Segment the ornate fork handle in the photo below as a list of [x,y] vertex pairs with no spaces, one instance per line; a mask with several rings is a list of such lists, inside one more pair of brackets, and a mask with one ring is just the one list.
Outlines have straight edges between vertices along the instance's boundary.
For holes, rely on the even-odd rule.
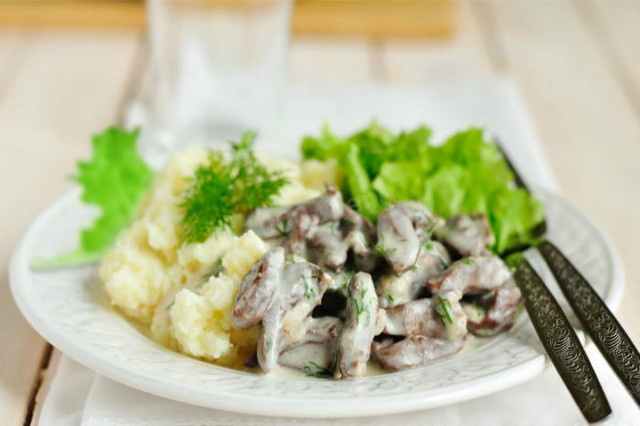
[[522,292],[525,307],[540,339],[562,379],[587,421],[594,422],[604,419],[611,413],[611,409],[591,364],[582,346],[568,320],[561,308],[546,286],[525,258],[521,257],[513,263],[515,267],[514,279]]
[[550,268],[566,298],[584,327],[637,403],[640,404],[640,354],[626,333],[612,313],[586,280],[565,256],[549,241],[544,241],[537,247],[541,254]]

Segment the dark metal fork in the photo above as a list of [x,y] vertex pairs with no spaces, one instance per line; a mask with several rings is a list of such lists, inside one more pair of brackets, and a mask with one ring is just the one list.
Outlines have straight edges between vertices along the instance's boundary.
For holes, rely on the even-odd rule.
[[[637,403],[640,404],[640,354],[613,314],[579,271],[558,248],[544,237],[546,230],[546,222],[544,221],[531,232],[534,237],[541,237],[541,241],[535,246],[549,267],[562,291],[587,333],[597,346]],[[601,388],[585,355],[575,354],[575,364],[571,366],[571,355],[567,353],[562,367],[555,366],[571,391],[571,384],[577,387],[572,393],[588,421],[597,421],[607,416],[611,411]],[[514,175],[516,184],[521,188],[531,192],[500,144],[496,144]],[[549,352],[548,345],[563,346],[562,336],[548,336],[558,341],[542,341]],[[516,263],[516,278],[527,271],[527,266]],[[583,407],[577,398],[585,398],[582,403],[591,400],[592,407]],[[531,311],[527,305],[527,291],[523,291],[526,305],[531,317]],[[537,293],[530,293],[528,297],[538,298]],[[518,247],[521,250],[528,247]]]

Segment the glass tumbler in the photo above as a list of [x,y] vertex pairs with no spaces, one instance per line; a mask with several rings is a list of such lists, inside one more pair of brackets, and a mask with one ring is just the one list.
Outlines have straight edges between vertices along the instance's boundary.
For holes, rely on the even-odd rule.
[[279,130],[284,100],[285,70],[288,46],[292,0],[147,0],[150,62],[150,85],[148,112],[148,130],[142,148],[146,155],[163,155],[185,146],[194,144],[209,145],[238,139],[243,131],[251,129],[257,132],[261,140],[272,138]]

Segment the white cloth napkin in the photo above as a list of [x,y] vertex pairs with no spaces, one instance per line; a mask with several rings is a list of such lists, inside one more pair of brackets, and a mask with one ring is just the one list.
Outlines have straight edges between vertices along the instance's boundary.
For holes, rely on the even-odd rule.
[[[167,400],[132,389],[95,374],[63,356],[40,413],[40,426],[164,426],[335,425],[404,425],[461,426],[476,425],[581,425],[586,423],[554,369],[550,368],[533,380],[497,393],[469,401],[434,409],[388,416],[331,420],[292,419],[252,416],[202,408]],[[289,119],[277,147],[279,152],[294,152],[300,134],[313,132],[325,118],[340,133],[358,128],[374,117],[395,128],[405,128],[423,122],[431,124],[436,131],[435,138],[441,138],[454,131],[478,124],[497,135],[528,182],[554,190],[555,184],[516,88],[509,79],[500,78],[489,81],[474,81],[439,84],[429,88],[341,87],[310,88],[300,87],[291,90],[288,102]],[[590,345],[587,350],[615,413],[602,424],[610,425],[640,425],[640,411],[594,346]],[[87,384],[93,380],[91,389],[87,396]],[[133,113],[130,120],[137,121]]]
[[[461,403],[428,410],[385,416],[329,420],[274,418],[238,414],[192,406],[168,400],[138,391],[95,374],[67,357],[63,357],[40,416],[39,426],[268,426],[274,425],[361,426],[393,425],[412,426],[467,426],[472,425],[527,426],[541,425],[552,426],[587,425],[555,370],[549,367],[541,376],[522,384],[494,394]],[[592,343],[587,347],[587,351],[609,400],[614,414],[601,424],[612,426],[631,426],[640,424],[640,411]],[[93,380],[93,384],[88,394],[86,384]]]

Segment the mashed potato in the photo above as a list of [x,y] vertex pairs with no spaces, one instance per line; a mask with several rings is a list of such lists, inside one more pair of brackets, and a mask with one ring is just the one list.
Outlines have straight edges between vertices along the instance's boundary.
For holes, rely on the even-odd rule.
[[[244,218],[238,215],[233,221],[233,230],[217,232],[200,244],[181,244],[178,224],[182,215],[179,208],[180,196],[197,167],[207,161],[207,151],[202,148],[190,148],[173,156],[158,175],[142,205],[138,216],[130,228],[121,235],[113,248],[104,258],[99,273],[106,293],[112,304],[131,318],[149,327],[152,338],[165,346],[202,359],[239,368],[245,358],[255,351],[260,326],[245,330],[235,330],[231,324],[231,313],[240,282],[258,258],[268,250],[269,246],[251,231],[239,235]],[[312,162],[301,163],[287,160],[267,158],[262,161],[272,170],[282,170],[291,183],[282,189],[274,200],[276,205],[288,205],[302,202],[317,196],[322,192],[325,181],[336,184],[339,177],[335,165]]]
[[270,247],[251,231],[236,239],[222,259],[223,271],[218,276],[212,277],[198,290],[182,289],[177,293],[169,314],[171,333],[181,351],[194,356],[226,364],[232,364],[237,360],[242,360],[252,353],[257,343],[258,334],[257,329],[237,331],[232,334],[231,313],[239,286],[242,279],[252,266]]

